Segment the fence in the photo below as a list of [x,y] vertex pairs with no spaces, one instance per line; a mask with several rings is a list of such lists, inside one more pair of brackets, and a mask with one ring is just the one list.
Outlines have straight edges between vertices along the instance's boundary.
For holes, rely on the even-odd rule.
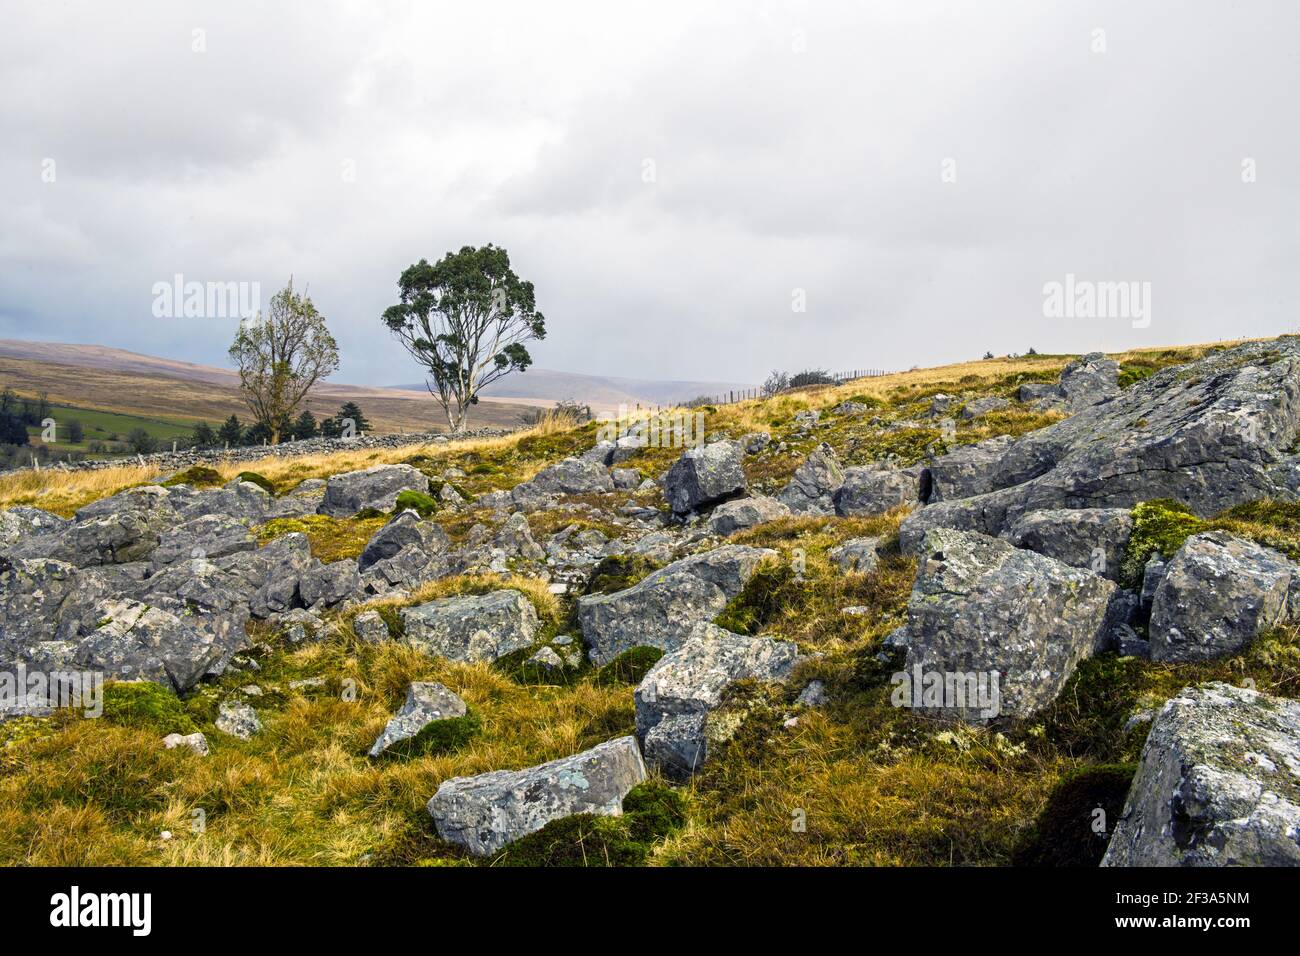
[[[690,405],[723,405],[766,397],[761,388],[750,388],[738,390],[729,391],[715,397],[701,396],[696,399],[691,400]],[[877,369],[859,369],[849,371],[829,373],[829,377],[833,384],[837,385],[856,380],[866,378],[883,376],[891,373],[885,370]]]

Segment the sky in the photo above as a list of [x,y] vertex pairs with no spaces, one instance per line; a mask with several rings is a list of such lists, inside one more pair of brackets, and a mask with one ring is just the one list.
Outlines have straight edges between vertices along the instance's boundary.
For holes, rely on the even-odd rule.
[[31,2],[8,0],[0,7],[0,336],[105,345],[222,366],[239,318],[160,307],[159,284],[237,282],[267,299],[290,278],[309,291],[341,345],[340,381],[381,385],[420,380],[415,366],[380,323],[403,267],[469,245],[503,245],[518,275],[533,282],[549,333],[531,349],[537,366],[598,375],[761,382],[770,369],[903,369],[1015,352],[1088,352],[1269,335],[1300,329],[1294,279],[1300,246],[1299,5],[1293,2],[838,2],[475,3]]

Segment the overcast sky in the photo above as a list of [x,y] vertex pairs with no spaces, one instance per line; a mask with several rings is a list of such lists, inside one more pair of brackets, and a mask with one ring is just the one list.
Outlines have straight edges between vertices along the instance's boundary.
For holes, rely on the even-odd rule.
[[[411,3],[58,3],[6,1],[0,11],[0,336],[91,343],[222,365],[236,319],[153,317],[155,282],[260,281],[264,300],[291,274],[306,285],[339,339],[344,364],[336,380],[379,384],[418,380],[414,367],[379,323],[404,266],[470,244],[505,245],[518,274],[533,281],[551,333],[532,350],[538,366],[604,375],[760,381],[771,367],[903,368],[1015,351],[1086,351],[1275,334],[1300,327],[1294,284],[1300,252],[1300,5],[1294,2],[888,3]],[[1080,280],[1150,282],[1148,318],[1045,316],[1044,285],[1073,274]]]

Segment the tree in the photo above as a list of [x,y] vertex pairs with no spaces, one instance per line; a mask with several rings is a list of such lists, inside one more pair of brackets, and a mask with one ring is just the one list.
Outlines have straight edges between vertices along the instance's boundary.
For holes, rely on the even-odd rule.
[[258,424],[265,428],[271,444],[278,444],[284,422],[288,421],[314,385],[337,369],[339,360],[336,342],[309,296],[294,293],[292,276],[286,287],[272,297],[267,314],[241,326],[229,353],[239,372],[244,397]]
[[126,439],[131,451],[140,454],[146,454],[154,452],[157,447],[157,439],[142,428],[138,427],[129,432]]
[[767,397],[771,397],[788,388],[790,384],[790,379],[788,374],[777,370],[773,370],[764,383],[761,390],[763,395]]
[[218,437],[209,424],[204,421],[200,421],[193,428],[191,435],[191,440],[194,446],[200,448],[205,448],[213,446],[218,443]]
[[84,427],[80,420],[73,419],[68,422],[68,439],[71,444],[80,444],[84,439]]
[[221,443],[238,446],[243,442],[243,427],[238,417],[232,414],[217,432],[217,438]]
[[807,369],[792,376],[789,381],[789,387],[795,388],[809,386],[834,384],[834,379],[826,369]]
[[347,434],[350,429],[352,435],[364,433],[371,428],[371,424],[365,417],[358,405],[353,400],[342,405],[335,418],[338,428],[338,434]]
[[29,435],[21,416],[13,411],[0,412],[0,444],[20,446],[26,446],[29,442]]
[[426,373],[426,387],[442,407],[452,431],[462,431],[469,406],[477,403],[480,390],[514,371],[524,371],[533,362],[523,342],[545,338],[545,317],[536,309],[533,283],[522,280],[511,270],[507,250],[489,244],[481,248],[465,246],[457,253],[448,253],[434,265],[423,259],[403,271],[399,279],[400,301],[383,312],[384,323]]
[[292,431],[293,440],[306,440],[316,437],[319,433],[317,422],[310,410],[305,409],[294,424]]

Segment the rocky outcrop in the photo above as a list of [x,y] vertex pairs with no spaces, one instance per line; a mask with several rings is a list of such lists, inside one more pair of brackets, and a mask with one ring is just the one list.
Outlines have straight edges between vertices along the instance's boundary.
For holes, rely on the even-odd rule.
[[835,513],[841,516],[867,516],[881,514],[899,506],[913,506],[919,504],[920,469],[898,469],[874,467],[853,467],[845,470],[843,483],[833,496]]
[[708,759],[710,738],[709,715],[721,704],[728,689],[741,680],[784,681],[791,675],[797,655],[796,645],[767,638],[737,635],[708,623],[696,624],[687,640],[676,650],[660,659],[648,672],[635,692],[637,737],[642,741],[646,760],[676,780],[689,777]]
[[683,516],[740,495],[747,490],[747,482],[742,465],[745,452],[739,441],[718,441],[688,449],[670,469],[664,479],[663,486],[666,501],[675,515]]
[[989,396],[974,399],[964,404],[959,414],[960,418],[964,420],[972,420],[996,411],[1001,411],[1011,406],[1009,400],[996,396]]
[[709,526],[713,533],[725,537],[737,531],[746,529],[767,522],[790,516],[792,510],[781,502],[765,496],[755,496],[725,502],[717,506],[710,515]]
[[408,510],[397,515],[371,537],[358,559],[357,567],[360,572],[365,572],[381,562],[395,558],[408,548],[414,548],[429,556],[446,551],[450,546],[450,542],[442,527],[433,522],[421,520],[416,512]]
[[[928,533],[922,544],[914,588],[908,604],[908,643],[906,671],[896,687],[901,704],[972,722],[1028,716],[1055,698],[1080,661],[1103,647],[1108,637],[1109,607],[1116,585],[1094,574],[979,534],[942,529]],[[938,697],[925,695],[937,688]]]
[[1173,662],[1206,660],[1233,654],[1254,640],[1260,633],[1283,622],[1288,614],[1288,597],[1297,566],[1275,551],[1221,532],[1212,532],[1190,536],[1169,563],[1153,595],[1149,629],[1152,659]]
[[413,682],[408,689],[406,699],[400,710],[390,719],[385,728],[368,752],[368,757],[377,757],[395,746],[417,737],[434,722],[465,716],[467,709],[462,699],[439,682]]
[[577,495],[613,491],[613,483],[607,468],[601,462],[576,458],[568,458],[539,472],[527,485],[532,491],[548,495]]
[[328,478],[323,499],[319,507],[319,513],[336,517],[349,517],[366,508],[388,513],[394,509],[397,497],[403,491],[429,492],[429,480],[420,472],[409,464],[378,465],[368,469],[335,475]]
[[1015,439],[1008,436],[999,436],[976,444],[960,446],[949,452],[933,459],[921,470],[918,497],[923,502],[929,504],[983,494],[993,489],[997,464]]
[[1073,567],[1086,568],[1112,580],[1118,580],[1121,561],[1134,526],[1130,509],[1054,509],[1030,513],[1019,519],[1010,529],[1006,536],[1012,544],[1055,559]]
[[403,609],[400,614],[404,629],[404,642],[432,654],[460,662],[491,661],[531,645],[540,626],[536,610],[525,595],[515,590],[499,590],[487,594],[450,597]]
[[835,510],[834,496],[844,482],[844,471],[830,446],[823,441],[796,470],[791,480],[776,498],[794,514],[823,515],[833,514]]
[[713,620],[740,591],[764,559],[776,558],[776,551],[729,544],[721,548],[684,558],[648,575],[632,587],[610,594],[583,596],[578,603],[578,617],[592,662],[602,665],[632,647],[649,646],[671,651],[683,644],[697,623]]
[[599,745],[582,753],[518,771],[501,770],[470,777],[458,777],[443,781],[427,806],[439,836],[479,856],[495,853],[513,841],[543,828],[547,823],[578,814],[621,815],[623,799],[632,788],[648,779],[635,737],[622,737]]
[[1201,687],[1187,688],[1165,704],[1150,729],[1125,806],[1101,865],[1105,866],[1300,866],[1300,775],[1300,703],[1216,682]]

